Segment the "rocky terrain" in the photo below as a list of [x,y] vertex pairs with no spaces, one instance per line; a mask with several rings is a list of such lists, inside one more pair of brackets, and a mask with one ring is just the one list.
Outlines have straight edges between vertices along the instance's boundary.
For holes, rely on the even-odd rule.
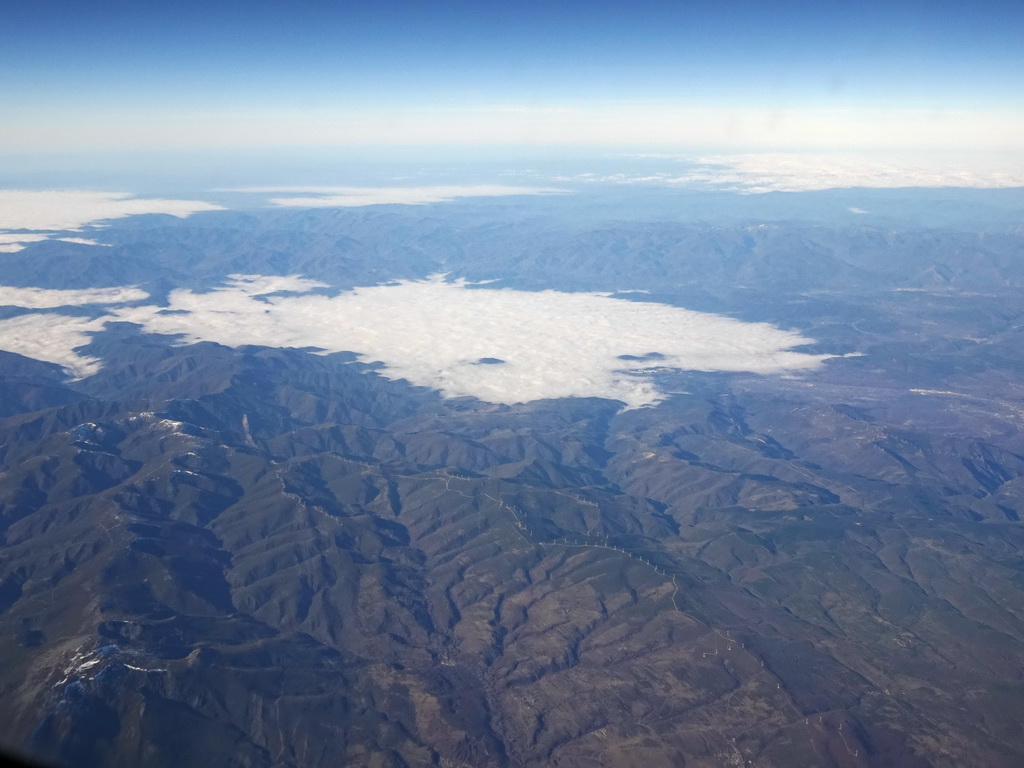
[[51,241],[5,256],[5,284],[66,288],[136,283],[153,292],[206,285],[231,272],[302,275],[343,287],[444,272],[529,289],[648,290],[650,299],[797,328],[835,358],[815,373],[790,377],[662,371],[651,374],[670,396],[655,407],[624,410],[613,400],[577,398],[501,406],[390,381],[347,353],[175,343],[121,324],[97,335],[87,351],[105,362],[98,374],[69,383],[58,367],[4,352],[0,361],[0,745],[47,766],[302,766],[1018,766],[1024,762],[1024,533],[1024,388],[1020,374],[1024,234],[1013,229],[841,227],[810,222],[578,222],[557,227],[546,213],[467,205],[444,218],[438,209],[209,214],[182,221],[140,216],[112,227],[104,250]]

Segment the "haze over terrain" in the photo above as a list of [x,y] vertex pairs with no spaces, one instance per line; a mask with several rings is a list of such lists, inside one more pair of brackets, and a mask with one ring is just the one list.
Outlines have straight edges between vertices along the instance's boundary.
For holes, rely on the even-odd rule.
[[0,750],[46,768],[608,767],[1017,766],[1024,764],[1024,254],[1024,7],[1017,3],[631,3],[376,3],[371,6],[304,0],[286,4],[42,0],[0,5],[0,603]]

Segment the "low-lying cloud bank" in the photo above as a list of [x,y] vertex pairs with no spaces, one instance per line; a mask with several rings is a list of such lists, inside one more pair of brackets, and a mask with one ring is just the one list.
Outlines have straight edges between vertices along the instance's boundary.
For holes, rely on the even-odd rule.
[[68,242],[86,245],[110,247],[108,245],[91,239],[76,237],[63,237],[53,238],[50,234],[6,233],[0,232],[0,253],[13,253],[23,250],[27,244],[53,239],[64,242]]
[[750,194],[773,192],[793,192],[845,188],[875,188],[879,189],[951,187],[970,188],[1005,188],[1024,187],[1024,168],[1019,161],[1015,167],[1006,163],[978,162],[959,164],[941,159],[927,162],[895,162],[867,157],[771,153],[763,154],[713,155],[698,157],[675,155],[639,155],[631,157],[684,162],[690,166],[685,172],[666,170],[644,175],[622,173],[603,175],[591,173],[570,177],[554,177],[555,182],[634,184],[655,184],[693,188],[718,188]]
[[139,301],[148,298],[149,294],[135,287],[123,287],[88,289],[44,289],[32,287],[21,288],[17,287],[0,286],[0,306],[9,306],[34,309],[95,304],[120,304]]
[[0,190],[0,230],[26,229],[31,230],[75,230],[95,221],[149,213],[157,213],[183,217],[201,211],[224,210],[221,206],[201,201],[187,200],[137,198],[127,193],[120,193],[74,190]]
[[780,191],[802,191],[858,187],[879,188],[934,187],[1002,188],[1024,186],[1024,171],[956,167],[951,165],[895,163],[869,159],[782,154],[705,156],[697,161],[706,167],[678,178],[676,182],[702,182],[733,186],[749,193]]
[[101,369],[103,363],[99,359],[76,353],[76,349],[92,342],[92,334],[102,331],[106,323],[113,318],[109,317],[92,318],[75,317],[57,313],[35,313],[23,315],[0,321],[0,349],[34,359],[61,365],[73,379],[78,379],[93,375]]
[[357,207],[387,204],[417,205],[452,201],[459,198],[559,194],[565,190],[537,187],[525,187],[498,185],[468,185],[464,186],[381,187],[249,187],[229,191],[259,194],[298,194],[302,196],[273,197],[270,202],[275,205],[285,207]]
[[[103,245],[91,239],[74,237],[55,237],[53,233],[79,229],[94,222],[140,214],[157,213],[183,217],[202,211],[224,210],[221,206],[201,201],[164,199],[136,198],[129,194],[78,190],[9,190],[0,190],[0,252],[14,252],[23,248],[25,244],[50,239],[55,239],[87,245]],[[30,230],[30,232],[16,232],[12,230]]]
[[[356,289],[333,296],[304,293],[323,285],[297,277],[235,276],[224,286],[204,294],[181,289],[170,294],[168,307],[148,305],[114,307],[93,320],[50,314],[29,314],[0,322],[0,348],[60,364],[79,377],[96,372],[99,362],[73,352],[109,321],[137,322],[146,332],[178,335],[182,344],[209,340],[229,346],[313,347],[325,353],[349,351],[359,354],[364,361],[384,363],[380,375],[439,390],[448,397],[471,396],[490,402],[513,403],[560,397],[599,397],[623,401],[631,408],[651,404],[664,398],[649,376],[657,369],[775,373],[816,368],[828,356],[797,353],[791,348],[810,342],[804,336],[763,323],[751,323],[655,303],[628,301],[597,293],[532,292],[471,286],[438,278]],[[7,288],[0,292],[6,301],[28,307],[49,307],[62,298],[75,305],[114,299],[115,293],[62,292]],[[137,289],[124,288],[120,294],[125,302],[138,299]]]

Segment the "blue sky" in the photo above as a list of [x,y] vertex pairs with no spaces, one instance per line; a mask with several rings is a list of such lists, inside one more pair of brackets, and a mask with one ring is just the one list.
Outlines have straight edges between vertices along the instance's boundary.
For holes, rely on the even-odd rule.
[[10,0],[0,5],[0,144],[11,151],[242,146],[382,144],[556,144],[706,148],[879,148],[1022,149],[1024,144],[1024,2],[735,2],[643,0],[636,2],[362,2],[192,2]]

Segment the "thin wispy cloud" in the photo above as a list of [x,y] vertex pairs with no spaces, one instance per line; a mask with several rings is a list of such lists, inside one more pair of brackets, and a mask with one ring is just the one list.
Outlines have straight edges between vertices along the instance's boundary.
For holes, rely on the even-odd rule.
[[105,243],[101,243],[95,240],[89,238],[71,237],[56,238],[62,242],[66,242],[85,245],[105,247],[110,247],[110,244]]
[[562,397],[599,397],[622,401],[632,408],[654,403],[665,397],[649,375],[664,368],[703,371],[747,371],[765,374],[814,369],[828,356],[799,353],[791,349],[811,341],[799,334],[762,323],[751,323],[651,302],[630,301],[599,293],[532,292],[476,286],[437,278],[356,289],[333,296],[295,294],[323,286],[298,277],[237,276],[211,292],[173,291],[165,308],[149,305],[114,308],[95,320],[60,325],[49,335],[39,315],[15,318],[23,326],[0,327],[0,348],[64,364],[74,373],[95,370],[95,360],[74,361],[73,349],[106,321],[136,322],[144,331],[178,336],[181,343],[211,341],[230,346],[313,347],[324,353],[347,351],[358,353],[363,361],[384,363],[380,375],[435,389],[449,397],[470,396],[491,402],[512,403]]
[[[717,189],[752,194],[770,192],[794,192],[846,188],[911,188],[916,187],[1009,188],[1024,187],[1024,155],[1009,157],[980,156],[958,164],[940,159],[916,162],[895,162],[869,157],[773,153],[694,156],[644,153],[622,155],[630,160],[665,160],[665,170],[643,174],[623,172],[599,174],[594,172],[549,177],[557,183],[632,185],[656,185],[702,189]],[[863,213],[862,209],[850,209],[855,213]],[[671,170],[681,165],[685,170]]]
[[52,238],[49,234],[9,233],[0,233],[0,253],[14,253],[23,250],[27,244],[53,239],[60,241],[93,246],[109,247],[109,244],[101,243],[91,239],[76,237],[66,237]]
[[1005,166],[994,168],[983,165],[972,167],[936,162],[927,163],[889,162],[881,160],[823,155],[778,154],[706,155],[695,160],[697,167],[683,174],[663,178],[665,184],[692,186],[710,185],[730,188],[747,193],[788,192],[860,187],[871,188],[942,187],[993,188],[1024,187],[1024,167]]
[[301,196],[274,197],[269,201],[274,205],[286,207],[355,207],[390,204],[418,205],[452,201],[460,198],[558,194],[565,191],[550,188],[497,185],[466,185],[462,186],[384,187],[333,187],[329,186],[309,187],[250,187],[225,191],[265,194],[285,194],[294,193]]

